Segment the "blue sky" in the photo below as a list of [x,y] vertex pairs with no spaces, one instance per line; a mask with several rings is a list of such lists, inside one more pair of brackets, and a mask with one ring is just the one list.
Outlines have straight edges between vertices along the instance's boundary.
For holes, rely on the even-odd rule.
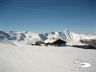
[[94,0],[0,0],[0,30],[7,31],[27,31],[42,32],[59,31],[63,31],[65,29],[69,29],[76,32],[96,32],[96,1]]

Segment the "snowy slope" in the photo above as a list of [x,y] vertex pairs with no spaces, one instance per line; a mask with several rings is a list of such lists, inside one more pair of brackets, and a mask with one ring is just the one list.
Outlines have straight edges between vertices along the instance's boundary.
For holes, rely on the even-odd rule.
[[[96,72],[96,50],[89,50],[71,47],[58,47],[60,48],[56,47],[42,47],[26,45],[20,46],[11,45],[11,44],[0,43],[0,72]],[[80,64],[80,62],[85,62],[87,62],[91,64],[91,67],[86,68],[82,68],[83,65]],[[74,63],[79,61],[79,63],[76,64]],[[81,71],[82,70],[84,71]]]
[[6,33],[2,31],[0,31],[0,40],[6,40],[10,38],[10,37],[11,36]]
[[66,33],[65,34],[68,40],[75,42],[77,42],[83,39],[90,39],[88,40],[92,39],[96,39],[96,34],[95,33],[93,34],[79,34],[72,32],[68,30],[64,32]]

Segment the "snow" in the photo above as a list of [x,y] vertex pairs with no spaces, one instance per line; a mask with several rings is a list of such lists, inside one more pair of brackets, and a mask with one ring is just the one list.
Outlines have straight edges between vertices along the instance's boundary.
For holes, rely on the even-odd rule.
[[71,46],[74,45],[89,45],[84,43],[78,42],[70,42],[70,41],[65,44]]
[[42,46],[44,47],[39,46],[35,46],[27,45],[18,46],[11,44],[0,42],[0,72],[82,72],[78,70],[80,69],[78,68],[82,68],[80,64],[74,64],[74,61],[79,58],[80,59],[86,59],[87,62],[91,64],[91,67],[87,68],[83,68],[86,71],[83,72],[91,72],[86,69],[90,69],[92,72],[96,72],[96,68],[94,69],[92,68],[96,67],[96,50],[83,49],[71,47],[50,47]]
[[51,43],[59,39],[66,41],[67,43],[72,45],[73,43],[73,45],[77,43],[78,44],[83,44],[79,42],[81,41],[79,40],[85,40],[85,39],[89,40],[92,39],[96,39],[96,34],[95,33],[93,34],[79,34],[69,31],[71,30],[67,30],[63,32],[48,32],[50,33],[41,34],[33,32],[16,32],[12,31],[10,32],[6,32],[0,31],[0,40],[5,41],[7,41],[8,43],[8,41],[12,43],[22,45],[20,44],[26,45],[24,44],[29,45],[34,44],[38,41],[42,41],[46,43]]

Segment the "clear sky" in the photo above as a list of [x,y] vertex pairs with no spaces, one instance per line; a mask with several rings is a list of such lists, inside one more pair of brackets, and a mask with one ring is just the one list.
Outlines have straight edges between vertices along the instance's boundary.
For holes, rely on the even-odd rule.
[[65,29],[69,29],[76,32],[96,32],[96,0],[0,0],[0,30],[7,31],[27,31],[42,32],[59,31],[63,31]]

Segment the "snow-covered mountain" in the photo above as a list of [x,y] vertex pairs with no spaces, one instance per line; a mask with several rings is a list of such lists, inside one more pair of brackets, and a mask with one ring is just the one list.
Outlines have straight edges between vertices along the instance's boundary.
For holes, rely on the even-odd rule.
[[57,32],[51,32],[43,34],[41,34],[33,32],[16,32],[12,31],[8,32],[0,31],[0,41],[5,41],[10,42],[16,44],[30,44],[28,45],[33,44],[38,41],[44,41],[46,43],[50,42],[54,42],[55,40],[60,39],[65,41],[69,43],[76,43],[77,41],[77,43],[81,41],[79,40],[84,40],[85,39],[89,40],[92,39],[96,39],[96,34],[95,33],[93,34],[79,34],[69,31],[71,30],[65,30],[67,31]]

